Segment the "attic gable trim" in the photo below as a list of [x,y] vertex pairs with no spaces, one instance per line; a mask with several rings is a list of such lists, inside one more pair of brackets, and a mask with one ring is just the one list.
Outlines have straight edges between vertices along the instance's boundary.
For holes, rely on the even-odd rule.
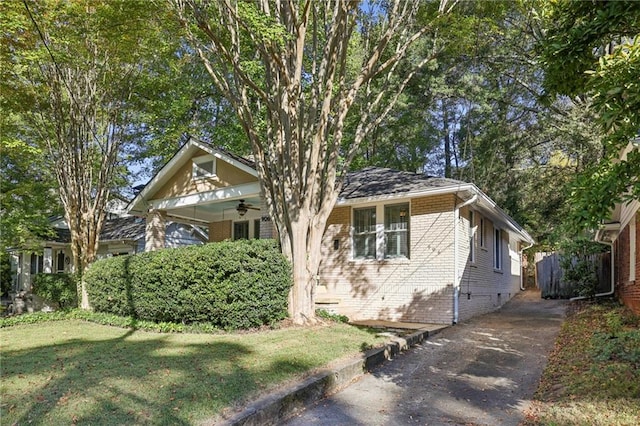
[[215,157],[224,161],[245,172],[257,178],[258,174],[255,169],[236,160],[229,156],[224,153],[210,147],[205,144],[203,144],[192,138],[189,142],[193,142],[193,145],[207,152]]
[[162,183],[169,173],[174,173],[176,168],[182,164],[186,155],[194,148],[198,148],[231,165],[257,178],[258,174],[255,169],[236,160],[222,152],[196,140],[192,136],[174,155],[153,177],[128,205],[126,209],[126,213],[135,212],[141,212],[146,210],[147,204],[139,205],[149,199],[149,194],[156,190],[156,187]]
[[164,210],[168,210],[183,207],[188,207],[198,205],[207,204],[218,201],[227,201],[255,196],[260,193],[260,184],[257,182],[250,183],[204,192],[196,193],[182,196],[151,201],[150,204],[153,209]]

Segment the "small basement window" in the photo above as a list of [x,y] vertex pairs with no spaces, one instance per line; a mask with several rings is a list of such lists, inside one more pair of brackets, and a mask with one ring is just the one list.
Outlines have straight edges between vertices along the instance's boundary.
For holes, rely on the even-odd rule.
[[216,177],[216,158],[212,155],[205,155],[203,156],[195,157],[192,159],[193,163],[192,168],[192,179],[199,179],[211,177]]

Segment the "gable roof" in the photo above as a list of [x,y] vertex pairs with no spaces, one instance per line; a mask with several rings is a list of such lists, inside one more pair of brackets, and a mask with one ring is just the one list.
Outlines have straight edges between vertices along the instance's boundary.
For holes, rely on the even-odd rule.
[[204,151],[220,159],[257,178],[258,174],[255,168],[255,163],[250,160],[232,153],[224,149],[212,145],[206,142],[191,137],[172,157],[150,180],[136,195],[126,208],[128,212],[136,211],[141,212],[146,210],[145,201],[159,188],[171,179],[178,169],[195,154],[199,150]]

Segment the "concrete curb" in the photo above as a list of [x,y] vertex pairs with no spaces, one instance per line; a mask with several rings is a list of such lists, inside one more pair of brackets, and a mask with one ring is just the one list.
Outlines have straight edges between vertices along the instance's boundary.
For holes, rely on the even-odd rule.
[[260,399],[229,419],[225,420],[220,424],[227,426],[252,426],[275,425],[292,416],[306,407],[347,386],[356,378],[413,346],[422,342],[446,327],[434,331],[420,330],[403,337],[394,336],[383,347],[370,350],[366,352],[361,356],[346,362],[337,368],[319,373],[291,387]]

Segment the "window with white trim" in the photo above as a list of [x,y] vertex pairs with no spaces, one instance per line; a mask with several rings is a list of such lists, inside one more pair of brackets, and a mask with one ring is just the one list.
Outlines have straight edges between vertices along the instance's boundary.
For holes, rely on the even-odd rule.
[[353,214],[353,242],[354,258],[367,259],[375,259],[377,248],[376,241],[377,237],[376,226],[376,207],[354,209]]
[[44,272],[44,256],[33,253],[31,254],[30,263],[30,274],[33,275]]
[[484,218],[480,218],[479,229],[479,233],[480,247],[485,248],[486,246],[485,226]]
[[502,270],[502,234],[500,229],[495,228],[494,233],[494,269],[498,270]]
[[409,258],[409,230],[408,213],[409,207],[407,202],[402,204],[384,206],[384,220],[385,226],[384,230],[385,236],[385,258],[396,258],[400,257]]
[[409,203],[398,204],[382,205],[353,209],[353,216],[352,240],[353,246],[353,258],[358,259],[382,259],[409,258],[409,237],[410,233],[409,218]]
[[216,177],[216,158],[212,155],[203,155],[205,156],[194,157],[192,160],[192,179],[199,179],[211,177]]

